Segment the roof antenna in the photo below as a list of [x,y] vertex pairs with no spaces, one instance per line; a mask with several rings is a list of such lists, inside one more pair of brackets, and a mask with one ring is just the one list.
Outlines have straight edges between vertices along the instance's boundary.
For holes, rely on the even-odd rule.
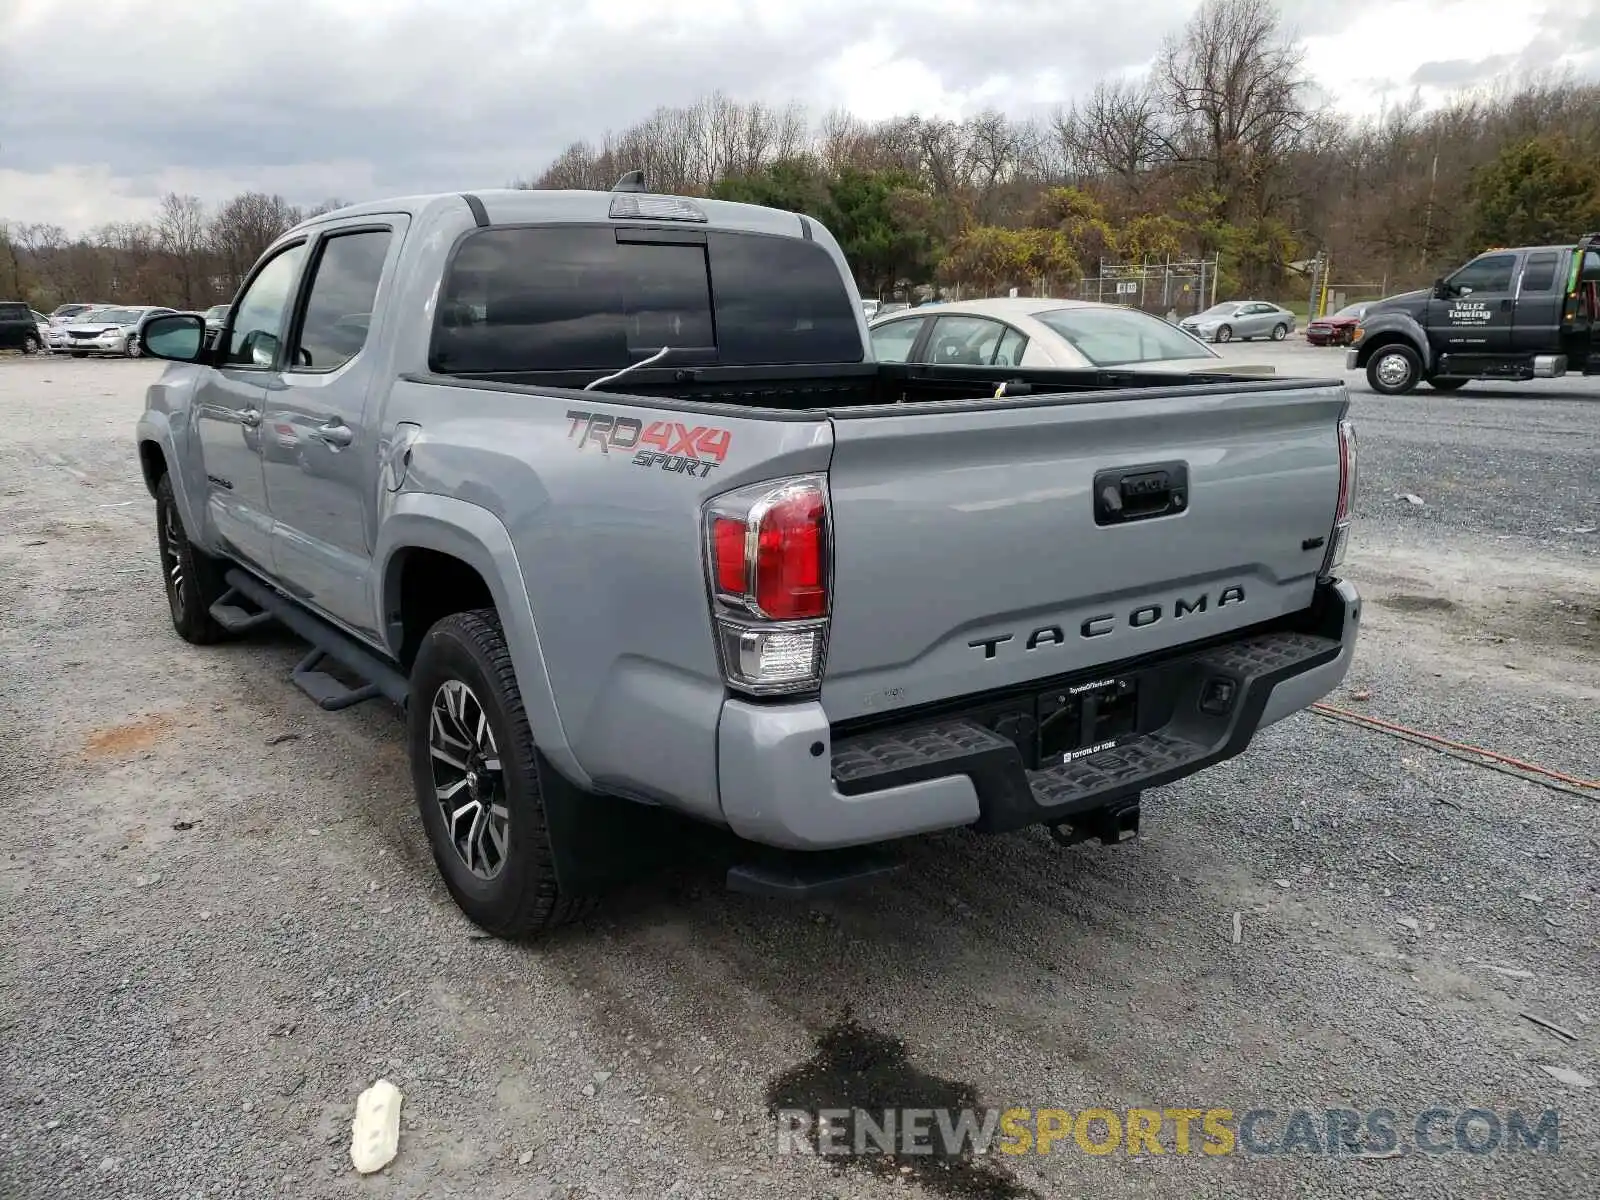
[[647,192],[645,174],[644,170],[632,170],[624,174],[613,187],[612,192],[631,192],[642,193]]

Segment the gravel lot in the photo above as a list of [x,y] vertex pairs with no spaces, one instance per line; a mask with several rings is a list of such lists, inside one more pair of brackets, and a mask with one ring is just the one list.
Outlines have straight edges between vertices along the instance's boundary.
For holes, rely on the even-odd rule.
[[[1058,849],[1039,831],[993,839],[954,835],[917,842],[909,869],[869,890],[799,909],[725,894],[714,876],[689,870],[640,885],[548,944],[524,947],[475,938],[436,878],[409,792],[395,713],[376,706],[324,715],[287,681],[300,647],[285,635],[198,651],[172,634],[158,577],[151,502],[137,474],[131,434],[153,363],[0,359],[0,779],[7,808],[0,905],[0,1197],[151,1197],[802,1197],[1591,1196],[1600,1166],[1600,1091],[1557,1082],[1541,1065],[1600,1079],[1600,795],[1557,791],[1310,713],[1269,729],[1241,759],[1147,797],[1143,836],[1129,847]],[[1359,660],[1336,704],[1581,776],[1600,773],[1600,380],[1383,399],[1352,375],[1363,474],[1352,574],[1368,599]],[[905,1102],[963,1092],[1000,1106],[1394,1109],[1403,1130],[1425,1108],[1561,1111],[1561,1152],[1333,1157],[1086,1155],[1072,1146],[959,1171],[873,1172],[775,1152],[769,1090],[840,1098],[839,1057],[873,1033],[901,1040],[879,1090]],[[405,1091],[400,1154],[380,1176],[357,1177],[346,1156],[354,1096],[381,1074]],[[1226,347],[1294,373],[1341,375],[1341,354],[1293,343]],[[1573,1032],[1571,1042],[1519,1016],[1526,1011]]]

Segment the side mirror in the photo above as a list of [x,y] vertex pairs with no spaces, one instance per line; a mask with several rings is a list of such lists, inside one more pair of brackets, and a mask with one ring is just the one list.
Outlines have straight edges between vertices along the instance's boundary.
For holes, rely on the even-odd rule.
[[196,362],[203,356],[205,344],[205,324],[202,316],[191,314],[172,314],[154,317],[147,321],[139,335],[142,348],[146,354],[159,358],[180,362]]
[[1433,286],[1433,299],[1448,299],[1450,289],[1444,278],[1440,277],[1435,280]]
[[[239,349],[253,367],[270,368],[275,365],[278,356],[279,340],[276,336],[261,330],[253,330],[245,336]],[[230,355],[230,361],[237,362],[239,357]]]

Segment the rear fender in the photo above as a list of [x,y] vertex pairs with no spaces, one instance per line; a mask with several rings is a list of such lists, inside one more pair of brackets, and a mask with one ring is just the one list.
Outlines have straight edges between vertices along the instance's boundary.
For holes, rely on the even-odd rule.
[[426,549],[453,556],[472,567],[483,578],[495,603],[511,654],[519,688],[537,746],[571,783],[589,790],[594,784],[576,759],[559,715],[522,568],[508,530],[494,513],[470,502],[432,493],[406,492],[394,498],[379,527],[375,549],[371,604],[391,656],[399,658],[400,638],[387,619],[400,589],[401,550]]

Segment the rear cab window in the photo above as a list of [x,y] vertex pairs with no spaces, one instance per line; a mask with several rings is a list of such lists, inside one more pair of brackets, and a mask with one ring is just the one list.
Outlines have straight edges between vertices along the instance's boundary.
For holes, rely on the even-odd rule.
[[861,363],[860,308],[826,249],[799,238],[718,230],[649,229],[610,225],[492,227],[471,234],[461,243],[446,273],[430,351],[430,368],[446,373],[470,374],[621,369],[669,347],[673,352],[663,365],[758,366]]

